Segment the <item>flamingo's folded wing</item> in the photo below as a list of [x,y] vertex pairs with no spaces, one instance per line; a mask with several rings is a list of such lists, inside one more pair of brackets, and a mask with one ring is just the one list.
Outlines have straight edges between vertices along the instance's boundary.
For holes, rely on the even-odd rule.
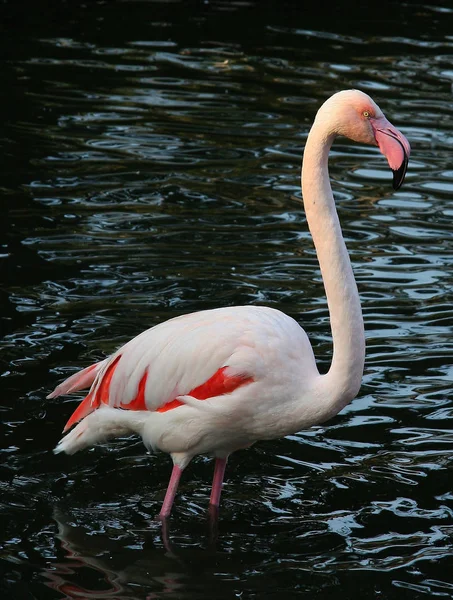
[[47,399],[55,398],[59,396],[64,395],[91,387],[97,375],[106,361],[104,360],[89,366],[82,370],[72,375],[56,387],[54,391],[47,396]]

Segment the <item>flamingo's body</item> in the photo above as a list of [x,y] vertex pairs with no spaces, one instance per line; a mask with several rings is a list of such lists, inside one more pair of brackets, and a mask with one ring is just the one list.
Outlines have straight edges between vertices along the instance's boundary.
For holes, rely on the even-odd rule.
[[196,454],[212,453],[217,458],[210,504],[218,506],[226,461],[229,454],[258,440],[278,438],[326,420],[340,411],[358,392],[363,371],[365,347],[361,307],[347,251],[343,240],[330,186],[327,167],[329,149],[336,135],[342,134],[360,142],[378,145],[395,173],[394,184],[397,189],[404,178],[410,147],[403,135],[390,125],[374,102],[362,92],[352,90],[335,94],[321,107],[307,141],[302,178],[305,211],[316,248],[328,299],[334,346],[332,365],[327,375],[319,375],[311,346],[305,332],[292,318],[273,308],[250,306],[222,308],[180,316],[160,324],[137,336],[104,361],[91,366],[62,383],[50,396],[54,397],[91,386],[89,394],[72,415],[65,429],[80,421],[76,427],[61,440],[56,449],[70,454],[103,440],[130,433],[140,433],[146,446],[171,454],[174,466],[161,514],[168,517],[182,471]]

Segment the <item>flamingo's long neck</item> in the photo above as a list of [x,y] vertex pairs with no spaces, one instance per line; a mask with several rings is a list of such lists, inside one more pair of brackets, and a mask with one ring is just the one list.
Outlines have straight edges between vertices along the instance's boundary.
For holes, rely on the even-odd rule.
[[309,227],[315,246],[325,288],[330,316],[333,341],[333,358],[329,372],[322,378],[327,389],[333,415],[354,398],[360,388],[365,358],[365,341],[363,320],[359,296],[348,253],[343,237],[330,184],[328,169],[328,155],[335,135],[327,132],[322,120],[315,122],[309,135],[305,149],[302,170],[302,190],[305,211]]

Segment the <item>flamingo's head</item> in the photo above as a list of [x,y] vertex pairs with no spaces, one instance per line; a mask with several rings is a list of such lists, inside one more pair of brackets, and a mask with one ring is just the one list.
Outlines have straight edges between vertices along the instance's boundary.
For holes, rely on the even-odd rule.
[[408,141],[404,135],[389,122],[375,102],[366,94],[358,90],[347,90],[334,94],[321,108],[317,117],[329,121],[331,135],[343,135],[357,142],[378,146],[381,152],[387,159],[389,165],[393,172],[393,186],[396,191],[403,183],[406,172],[411,149]]

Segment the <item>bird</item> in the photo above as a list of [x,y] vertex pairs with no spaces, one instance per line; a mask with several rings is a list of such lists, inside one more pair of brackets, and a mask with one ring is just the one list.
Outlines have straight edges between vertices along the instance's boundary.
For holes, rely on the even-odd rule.
[[364,369],[365,339],[361,303],[335,205],[328,169],[328,154],[337,135],[359,143],[377,146],[393,171],[393,186],[396,191],[404,181],[411,149],[407,138],[388,121],[376,103],[363,91],[352,89],[334,93],[319,108],[307,138],[303,156],[301,177],[302,195],[306,219],[316,251],[328,305],[333,347],[330,369],[320,375],[308,336],[296,320],[275,308],[255,305],[223,307],[176,316],[142,332],[103,360],[71,376],[55,388],[48,399],[91,388],[67,422],[64,434],[53,452],[70,454],[116,437],[138,433],[149,451],[161,451],[171,456],[173,467],[159,517],[164,520],[170,516],[182,473],[196,455],[214,455],[215,461],[209,508],[218,509],[227,461],[230,454],[260,441],[281,438],[326,421],[341,411],[359,392]]

